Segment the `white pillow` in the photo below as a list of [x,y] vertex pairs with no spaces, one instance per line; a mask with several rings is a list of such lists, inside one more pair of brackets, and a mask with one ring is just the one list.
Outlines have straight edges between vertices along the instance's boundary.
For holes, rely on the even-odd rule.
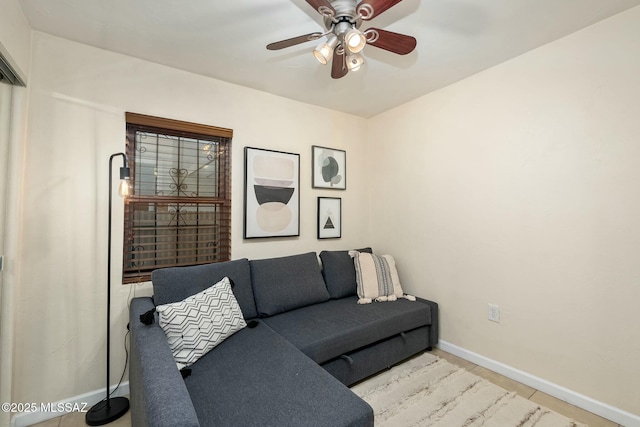
[[159,315],[159,324],[167,336],[168,342],[179,369],[189,366],[233,334],[246,326],[241,310],[232,291],[230,280],[226,277],[219,282],[199,293],[189,297],[179,302],[156,306],[156,310]]
[[399,278],[393,257],[389,255],[378,255],[350,250],[349,255],[353,257],[356,274],[357,293],[359,298],[358,304],[367,304],[373,301],[381,302],[388,301],[395,301],[399,298],[405,298],[409,300],[415,301],[415,297],[409,295],[405,295],[401,286]]

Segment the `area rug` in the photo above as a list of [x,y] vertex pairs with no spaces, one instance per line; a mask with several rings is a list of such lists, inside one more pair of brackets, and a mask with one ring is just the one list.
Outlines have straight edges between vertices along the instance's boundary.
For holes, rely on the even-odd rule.
[[353,391],[369,403],[374,410],[375,426],[391,426],[395,427],[416,426],[463,427],[586,427],[586,426],[519,396],[429,353],[425,353],[419,356],[352,387]]

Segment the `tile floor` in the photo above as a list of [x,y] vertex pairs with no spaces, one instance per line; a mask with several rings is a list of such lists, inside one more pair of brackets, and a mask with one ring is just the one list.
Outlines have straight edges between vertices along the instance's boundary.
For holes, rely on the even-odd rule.
[[[86,426],[85,419],[85,413],[72,413],[33,425],[39,427],[82,427]],[[106,425],[110,427],[131,427],[131,420],[130,411],[119,419]]]
[[[574,406],[530,387],[515,381],[463,359],[438,349],[434,349],[432,353],[475,374],[507,390],[512,391],[523,397],[587,425],[591,427],[625,427],[594,414]],[[84,413],[71,413],[64,416],[36,424],[37,427],[76,427],[85,426]],[[130,411],[124,417],[108,425],[112,427],[131,427]]]

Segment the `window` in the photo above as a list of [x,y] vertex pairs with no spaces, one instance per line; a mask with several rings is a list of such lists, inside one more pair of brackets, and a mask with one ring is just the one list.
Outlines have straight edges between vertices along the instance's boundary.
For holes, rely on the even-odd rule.
[[231,239],[231,146],[232,130],[136,114],[127,113],[127,155],[131,172],[133,195],[125,200],[124,250],[123,261],[123,282],[127,283],[150,279],[152,271],[159,268],[203,264],[230,260]]

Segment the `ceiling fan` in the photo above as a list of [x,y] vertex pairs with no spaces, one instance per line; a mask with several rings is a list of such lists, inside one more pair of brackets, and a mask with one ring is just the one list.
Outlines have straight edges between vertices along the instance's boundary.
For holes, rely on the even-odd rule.
[[315,32],[268,44],[267,50],[278,50],[310,41],[314,41],[326,36],[327,40],[316,47],[313,52],[316,59],[325,66],[332,59],[331,78],[338,79],[343,77],[350,71],[357,71],[365,61],[361,53],[367,44],[401,55],[406,55],[415,49],[417,42],[414,37],[376,28],[368,28],[363,32],[359,30],[363,21],[369,21],[403,0],[337,0],[336,0],[305,0],[324,17],[325,32]]

